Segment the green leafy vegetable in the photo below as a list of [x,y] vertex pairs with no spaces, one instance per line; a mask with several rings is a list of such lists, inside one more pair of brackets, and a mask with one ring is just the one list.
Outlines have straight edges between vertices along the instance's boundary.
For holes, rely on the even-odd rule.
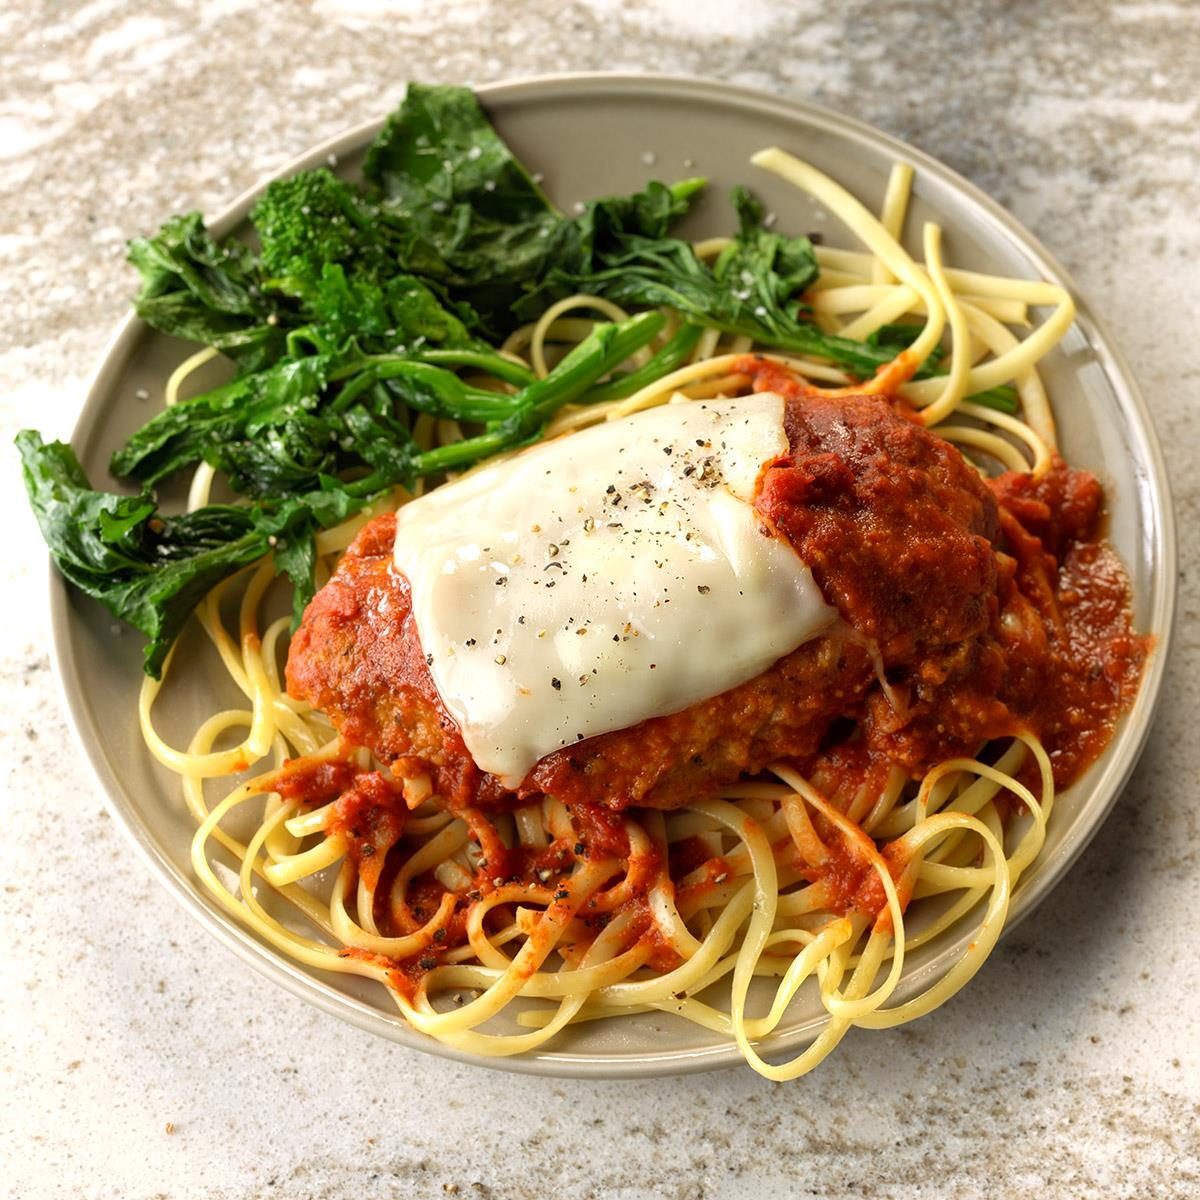
[[412,86],[369,150],[363,172],[395,238],[396,256],[405,269],[440,284],[453,297],[470,305],[486,330],[499,337],[511,327],[511,308],[525,287],[539,279],[562,252],[573,226],[554,208],[494,130],[472,92],[465,88]]
[[[509,445],[525,439],[560,406],[571,401],[655,336],[665,321],[659,313],[644,313],[618,325],[602,325],[569,353],[544,380],[532,380],[513,397],[469,386],[447,368],[401,356],[367,356],[353,350],[341,355],[318,355],[287,362],[165,409],[134,434],[112,458],[112,472],[150,485],[203,461],[227,473],[234,489],[250,497],[275,498],[322,487],[324,479],[368,465],[380,473],[376,488],[402,483],[449,465],[444,459],[418,458],[409,430],[407,414],[425,412],[441,417],[491,425],[484,445]],[[452,460],[461,467],[465,448],[474,443],[460,442]]]
[[740,230],[711,267],[700,260],[689,242],[660,235],[649,237],[629,227],[626,217],[632,206],[628,201],[601,201],[590,205],[581,222],[588,232],[582,243],[588,252],[552,270],[538,290],[527,295],[516,311],[529,319],[552,301],[578,290],[598,294],[626,307],[667,306],[702,324],[788,350],[828,358],[869,375],[892,358],[885,349],[830,336],[799,317],[799,296],[819,273],[811,245],[806,238],[786,238],[763,227],[761,205],[740,187],[733,195]]
[[[188,613],[213,583],[269,552],[295,583],[297,614],[312,593],[315,532],[344,519],[391,488],[535,440],[558,407],[625,397],[684,363],[706,327],[751,337],[760,344],[828,359],[865,378],[913,342],[919,326],[889,325],[862,342],[826,335],[812,323],[801,299],[819,270],[808,239],[785,237],[766,227],[760,205],[742,188],[733,193],[739,231],[711,265],[672,232],[704,182],[651,183],[634,195],[597,200],[570,217],[557,210],[494,130],[470,90],[414,85],[367,152],[361,186],[319,168],[270,184],[251,211],[252,240],[218,245],[196,213],[169,220],[156,235],[131,242],[129,256],[142,277],[136,310],[155,329],[218,349],[237,366],[233,381],[160,412],[113,454],[112,469],[142,489],[131,497],[93,491],[69,448],[26,432],[18,437],[30,498],[54,557],[67,578],[147,635],[146,670],[155,675]],[[564,296],[584,289],[641,312],[627,321],[598,327],[542,380],[493,345]],[[159,512],[149,489],[203,462],[222,472],[243,501],[173,517]],[[463,439],[422,452],[412,428],[422,413],[466,424]],[[642,367],[622,372],[617,368],[661,333],[663,306],[678,310],[684,322]],[[1014,405],[1010,388],[974,398],[1001,408]],[[498,379],[507,391],[478,386],[470,371]],[[936,354],[921,370],[939,370]]]
[[154,237],[132,241],[128,257],[141,274],[143,283],[135,301],[136,313],[156,329],[218,349],[234,360],[244,372],[255,371],[276,360],[286,347],[279,306],[262,292],[260,268],[249,250],[241,245],[218,246],[205,230],[201,217],[194,213],[171,219]]
[[187,516],[163,517],[149,495],[123,496],[93,491],[71,448],[60,441],[47,444],[33,431],[23,431],[17,438],[28,493],[45,539],[62,574],[85,593],[101,602],[113,615],[139,629],[149,639],[144,654],[145,671],[157,677],[171,645],[199,600],[223,578],[271,552],[270,538],[297,548],[300,560],[276,557],[277,566],[290,572],[300,595],[311,595],[312,558],[305,559],[304,547],[312,545],[310,517],[301,504],[284,504],[269,510],[255,506],[211,505]]
[[250,214],[262,248],[257,260],[245,247],[224,251],[212,244],[195,215],[166,226],[158,238],[135,244],[133,256],[145,279],[138,310],[156,328],[217,346],[258,370],[281,356],[285,330],[289,353],[305,338],[320,353],[353,336],[365,350],[382,353],[416,344],[464,346],[475,335],[498,339],[563,296],[585,289],[632,308],[671,306],[699,325],[751,337],[765,345],[828,359],[866,378],[891,359],[890,346],[876,339],[861,342],[825,334],[809,320],[800,298],[818,271],[808,239],[786,237],[765,228],[761,206],[742,188],[733,193],[739,232],[711,266],[697,258],[690,243],[669,234],[704,182],[651,183],[638,194],[595,201],[571,219],[556,210],[495,131],[468,89],[414,85],[369,149],[364,168],[367,186],[361,190],[321,169],[271,184]]

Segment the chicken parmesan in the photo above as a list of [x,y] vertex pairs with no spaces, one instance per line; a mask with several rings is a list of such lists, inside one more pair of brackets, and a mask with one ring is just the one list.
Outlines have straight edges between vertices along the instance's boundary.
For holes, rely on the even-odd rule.
[[[330,715],[345,740],[368,749],[421,796],[434,792],[452,807],[510,808],[532,796],[550,794],[568,804],[676,808],[786,757],[811,771],[852,755],[882,779],[894,765],[916,774],[995,738],[1028,730],[1043,739],[1065,785],[1090,754],[1071,733],[1073,719],[1093,745],[1136,686],[1141,660],[1107,553],[1093,544],[1101,492],[1093,479],[1056,465],[1044,489],[1055,489],[1054,532],[1047,547],[1020,519],[1045,530],[1051,507],[1032,496],[1022,502],[1004,478],[989,487],[954,448],[875,398],[756,394],[740,406],[750,411],[773,399],[784,447],[745,448],[753,482],[751,539],[790,547],[796,569],[814,577],[825,603],[790,632],[789,609],[814,608],[803,592],[771,597],[776,610],[760,611],[732,572],[724,584],[695,583],[691,569],[716,559],[713,541],[670,513],[665,539],[632,534],[656,512],[682,509],[666,480],[648,480],[647,456],[669,463],[683,486],[704,469],[714,476],[692,486],[730,495],[707,450],[740,427],[739,402],[695,405],[712,437],[667,436],[679,423],[634,418],[596,429],[636,452],[601,465],[600,503],[580,504],[579,476],[548,445],[533,453],[532,478],[516,481],[519,502],[500,524],[488,523],[486,507],[504,504],[491,490],[514,485],[508,463],[465,485],[449,485],[402,510],[417,530],[435,538],[422,509],[463,499],[470,516],[446,558],[467,560],[477,587],[449,596],[464,636],[425,642],[412,601],[413,585],[394,561],[397,517],[379,516],[361,532],[307,612],[290,650],[287,675],[290,693]],[[450,713],[433,672],[442,654],[465,660],[462,670],[494,675],[483,709],[527,708],[547,728],[561,709],[571,727],[583,725],[600,689],[610,693],[610,726],[524,763],[510,779],[481,767],[462,734],[471,706]],[[716,627],[723,622],[768,634],[769,667],[725,688],[701,682],[707,664],[716,678],[739,660]],[[548,511],[547,528],[525,574],[512,570],[520,536]],[[678,704],[672,671],[697,665],[704,696]],[[576,549],[615,527],[618,559]],[[512,659],[544,649],[530,678],[514,678]],[[678,543],[685,553],[662,582],[666,541]],[[1075,565],[1065,607],[1058,576],[1068,557]],[[583,456],[594,453],[592,430],[574,436]],[[564,525],[554,493],[580,518]],[[583,660],[575,650],[582,638],[601,652]],[[1100,629],[1087,629],[1099,602],[1107,615]],[[438,636],[438,612],[429,610],[427,637]],[[647,632],[647,617],[664,612],[662,629]],[[644,415],[671,418],[681,406],[667,406]],[[620,652],[632,642],[640,653],[631,665]],[[1089,685],[1086,678],[1098,661],[1102,683]],[[435,580],[451,574],[439,558]]]

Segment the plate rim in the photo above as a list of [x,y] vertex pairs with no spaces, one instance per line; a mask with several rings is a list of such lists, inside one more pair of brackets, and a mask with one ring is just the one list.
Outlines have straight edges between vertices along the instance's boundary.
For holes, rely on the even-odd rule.
[[[688,75],[617,71],[543,73],[474,87],[482,103],[546,99],[558,89],[583,90],[598,95],[662,94],[758,111],[826,131],[906,161],[949,186],[1023,251],[1048,278],[1068,288],[1077,305],[1075,323],[1083,332],[1120,404],[1132,415],[1129,425],[1149,474],[1152,557],[1159,568],[1143,623],[1156,641],[1136,702],[1124,718],[1125,736],[1085,803],[1083,827],[1029,885],[1018,890],[1002,936],[1007,937],[1062,879],[1106,821],[1146,746],[1160,699],[1174,631],[1177,587],[1177,541],[1170,483],[1152,416],[1127,360],[1062,265],[1033,233],[979,188],[936,158],[869,124],[808,101]],[[135,812],[125,807],[120,780],[109,762],[84,699],[84,682],[73,652],[70,588],[50,561],[48,565],[51,659],[61,707],[110,815],[136,853],[180,906],[253,969],[315,1007],[408,1048],[474,1066],[534,1075],[599,1079],[689,1074],[743,1063],[736,1043],[666,1051],[589,1054],[557,1049],[505,1058],[480,1057],[426,1037],[395,1016],[340,991],[252,937],[243,926],[204,902],[197,886],[168,858]],[[245,188],[206,224],[220,238],[242,221],[267,183],[361,148],[387,118],[382,114],[329,136]],[[111,377],[121,369],[147,325],[132,311],[119,324],[101,351],[69,440],[76,449],[97,431]],[[768,1056],[794,1051],[811,1040],[822,1022],[810,1021],[773,1040]]]

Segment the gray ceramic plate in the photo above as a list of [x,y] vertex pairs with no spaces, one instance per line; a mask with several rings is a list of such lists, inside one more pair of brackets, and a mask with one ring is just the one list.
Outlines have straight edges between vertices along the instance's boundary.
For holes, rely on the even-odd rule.
[[[917,169],[910,233],[933,217],[945,228],[947,256],[954,265],[1071,284],[1060,267],[1016,222],[970,185],[934,160],[861,124],[816,108],[700,81],[646,76],[593,75],[543,78],[483,88],[480,95],[503,135],[564,209],[578,200],[635,189],[652,177],[671,179],[702,173],[713,183],[686,231],[693,236],[729,232],[728,190],[736,181],[752,184],[788,232],[824,231],[835,245],[853,242],[792,188],[748,165],[748,156],[761,147],[776,143],[819,166],[877,209],[892,161],[905,159]],[[1043,855],[1022,881],[1011,914],[1015,923],[1045,898],[1096,831],[1129,775],[1145,737],[1166,662],[1174,596],[1174,536],[1164,468],[1146,409],[1124,362],[1082,302],[1077,323],[1044,366],[1068,460],[1099,473],[1109,493],[1112,540],[1130,571],[1137,624],[1159,640],[1139,698],[1103,758],[1058,802]],[[114,636],[112,621],[100,608],[70,592],[55,575],[50,594],[58,668],[71,715],[117,820],[169,891],[198,921],[257,969],[317,1006],[405,1045],[458,1058],[466,1057],[412,1032],[400,1019],[382,990],[345,976],[329,978],[286,961],[216,909],[193,879],[187,860],[193,825],[183,809],[176,780],[156,765],[140,742],[134,708],[139,679],[139,648],[136,636]],[[630,1076],[703,1070],[738,1062],[736,1047],[720,1037],[664,1015],[585,1024],[542,1055],[487,1062],[519,1071],[584,1076]],[[131,318],[121,327],[96,376],[73,441],[92,479],[103,482],[110,450],[148,417],[164,383],[188,349]],[[201,674],[195,688],[175,690],[161,707],[161,727],[179,743],[228,682]],[[963,948],[970,932],[936,942],[909,956],[899,999],[929,985]],[[351,172],[379,123],[373,121],[317,147],[283,172],[320,165],[332,154]],[[801,993],[771,1050],[792,1053],[814,1036],[822,1016],[818,1000]],[[238,229],[252,203],[254,188],[212,222],[220,236]]]

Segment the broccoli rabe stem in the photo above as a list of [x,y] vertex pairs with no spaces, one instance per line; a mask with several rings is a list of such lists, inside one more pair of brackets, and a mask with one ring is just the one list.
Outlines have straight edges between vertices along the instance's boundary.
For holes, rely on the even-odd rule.
[[439,471],[459,469],[493,453],[517,446],[535,436],[553,413],[563,406],[582,397],[590,386],[651,341],[663,328],[665,320],[660,313],[643,313],[621,323],[601,325],[568,353],[544,379],[538,380],[509,400],[509,415],[481,435],[418,454],[412,464],[413,475],[420,476]]

